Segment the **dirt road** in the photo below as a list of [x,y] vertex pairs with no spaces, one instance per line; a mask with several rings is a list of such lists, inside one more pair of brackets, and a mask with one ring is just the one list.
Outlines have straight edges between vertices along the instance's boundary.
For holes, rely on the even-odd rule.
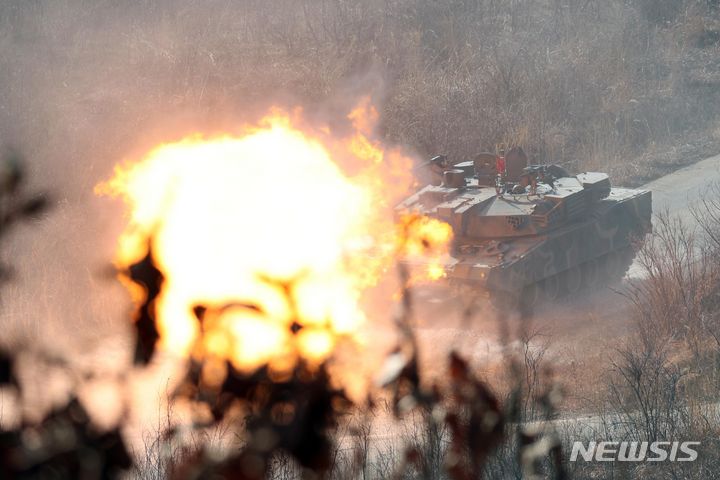
[[652,191],[654,212],[659,212],[666,209],[672,214],[681,215],[683,219],[691,223],[695,222],[689,208],[699,195],[714,183],[720,181],[720,154],[684,168],[647,184],[643,187]]

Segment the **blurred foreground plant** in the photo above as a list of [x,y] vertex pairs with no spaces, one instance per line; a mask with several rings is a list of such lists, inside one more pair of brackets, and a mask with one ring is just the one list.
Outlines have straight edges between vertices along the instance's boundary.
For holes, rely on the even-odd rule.
[[[6,479],[57,478],[109,478],[130,467],[131,461],[118,428],[103,433],[92,426],[87,413],[77,400],[73,399],[65,406],[46,415],[40,423],[32,423],[22,420],[15,428],[5,429],[0,423],[0,478]],[[49,203],[46,194],[28,193],[23,159],[15,152],[9,151],[0,161],[0,237],[4,237],[19,221],[36,218],[48,209]],[[3,343],[0,350],[0,410],[5,392],[23,399],[23,388],[17,377],[15,361],[18,353]],[[0,264],[0,275],[4,281],[10,276],[11,268]],[[62,360],[48,357],[46,362],[63,367],[68,367]]]

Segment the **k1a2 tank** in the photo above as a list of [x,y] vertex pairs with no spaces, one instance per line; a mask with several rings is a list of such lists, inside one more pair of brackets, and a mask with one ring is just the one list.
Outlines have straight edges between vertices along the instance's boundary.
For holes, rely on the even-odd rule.
[[651,229],[651,191],[612,187],[607,173],[589,172],[572,175],[557,165],[529,165],[521,149],[512,149],[505,158],[489,154],[480,154],[472,161],[449,165],[444,157],[436,157],[427,164],[439,181],[424,187],[401,203],[397,210],[417,212],[447,222],[453,229],[454,237],[451,254],[444,264],[446,278],[453,284],[491,297],[495,304],[531,307],[541,300],[553,301],[563,296],[578,294],[583,288],[590,289],[624,276],[645,236]]

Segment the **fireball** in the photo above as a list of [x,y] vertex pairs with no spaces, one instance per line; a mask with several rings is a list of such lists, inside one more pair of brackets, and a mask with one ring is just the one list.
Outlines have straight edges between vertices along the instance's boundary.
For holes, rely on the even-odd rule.
[[[352,337],[366,318],[358,303],[364,291],[373,286],[394,261],[398,243],[392,215],[393,201],[412,184],[411,159],[398,150],[386,149],[370,135],[378,112],[365,100],[348,117],[355,130],[347,137],[337,137],[329,126],[311,128],[286,112],[274,110],[256,126],[247,127],[238,135],[207,138],[199,134],[155,148],[141,160],[117,166],[113,178],[97,186],[96,193],[122,197],[129,210],[128,224],[119,241],[116,263],[122,270],[144,256],[150,243],[155,260],[166,279],[154,306],[160,348],[182,355],[227,360],[240,371],[251,372],[265,364],[276,370],[290,370],[301,358],[313,365],[328,359],[340,338]],[[196,305],[238,307],[220,308],[201,322],[192,310]],[[136,301],[143,296],[134,285]]]

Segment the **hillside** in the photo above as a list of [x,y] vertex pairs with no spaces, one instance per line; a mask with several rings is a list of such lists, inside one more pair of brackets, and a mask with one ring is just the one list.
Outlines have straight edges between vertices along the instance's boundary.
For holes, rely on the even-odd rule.
[[63,162],[56,155],[60,144],[75,157],[118,157],[145,142],[198,129],[220,128],[236,120],[248,121],[272,104],[301,105],[333,114],[360,94],[372,93],[382,112],[382,133],[386,138],[426,156],[441,153],[460,159],[503,143],[522,145],[536,161],[562,163],[579,170],[590,168],[608,170],[625,183],[638,184],[667,171],[720,151],[720,12],[712,0],[587,2],[560,0],[500,2],[496,0],[385,0],[320,2],[308,0],[246,1],[237,9],[224,0],[188,0],[126,3],[67,0],[60,2],[4,2],[0,19],[0,140],[25,147],[27,152],[47,164]]

